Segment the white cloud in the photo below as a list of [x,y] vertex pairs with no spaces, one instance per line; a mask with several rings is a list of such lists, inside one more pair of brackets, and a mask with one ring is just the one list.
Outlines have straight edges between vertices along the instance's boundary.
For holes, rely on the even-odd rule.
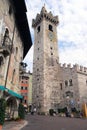
[[[32,28],[32,19],[35,18],[37,13],[40,13],[41,9],[45,2],[45,5],[48,12],[51,11],[54,15],[58,15],[59,17],[59,25],[57,29],[58,29],[58,36],[59,50],[60,62],[63,63],[70,63],[74,64],[76,63],[80,64],[84,66],[87,66],[87,30],[87,17],[86,19],[87,11],[87,1],[85,0],[35,0],[31,1],[25,0],[27,4],[28,12],[27,14],[29,22],[31,34],[33,40],[34,34],[34,32]],[[29,61],[32,62],[33,58],[33,56],[32,59],[28,59],[32,56],[28,56],[34,54],[32,50],[31,52],[29,52],[27,56],[28,58],[26,58],[26,62],[28,62],[28,66],[30,64]]]

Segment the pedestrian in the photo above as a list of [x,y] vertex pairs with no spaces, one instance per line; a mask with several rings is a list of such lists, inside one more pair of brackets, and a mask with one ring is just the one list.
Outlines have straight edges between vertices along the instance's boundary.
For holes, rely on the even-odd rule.
[[35,114],[34,113],[34,109],[32,104],[31,109],[31,115]]
[[34,107],[34,113],[36,113],[36,107]]

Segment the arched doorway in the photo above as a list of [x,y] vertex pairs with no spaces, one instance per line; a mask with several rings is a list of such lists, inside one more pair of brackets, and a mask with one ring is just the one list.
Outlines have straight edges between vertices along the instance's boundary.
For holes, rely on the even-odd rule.
[[6,101],[7,107],[6,108],[6,112],[7,116],[9,119],[14,118],[14,114],[16,110],[17,112],[17,99],[15,97],[11,96],[7,98]]

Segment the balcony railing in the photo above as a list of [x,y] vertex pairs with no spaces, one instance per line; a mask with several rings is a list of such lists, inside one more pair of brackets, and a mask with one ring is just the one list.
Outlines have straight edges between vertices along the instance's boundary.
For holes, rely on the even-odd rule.
[[0,53],[1,53],[5,56],[3,57],[8,57],[6,56],[10,55],[12,48],[12,42],[10,38],[11,37],[7,37],[5,40],[4,37],[2,37],[2,39],[0,43]]

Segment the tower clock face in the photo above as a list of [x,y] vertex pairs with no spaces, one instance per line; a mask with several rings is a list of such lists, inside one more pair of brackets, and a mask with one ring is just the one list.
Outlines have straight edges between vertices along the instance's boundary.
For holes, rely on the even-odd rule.
[[53,40],[54,36],[53,32],[48,32],[48,36],[50,40]]

